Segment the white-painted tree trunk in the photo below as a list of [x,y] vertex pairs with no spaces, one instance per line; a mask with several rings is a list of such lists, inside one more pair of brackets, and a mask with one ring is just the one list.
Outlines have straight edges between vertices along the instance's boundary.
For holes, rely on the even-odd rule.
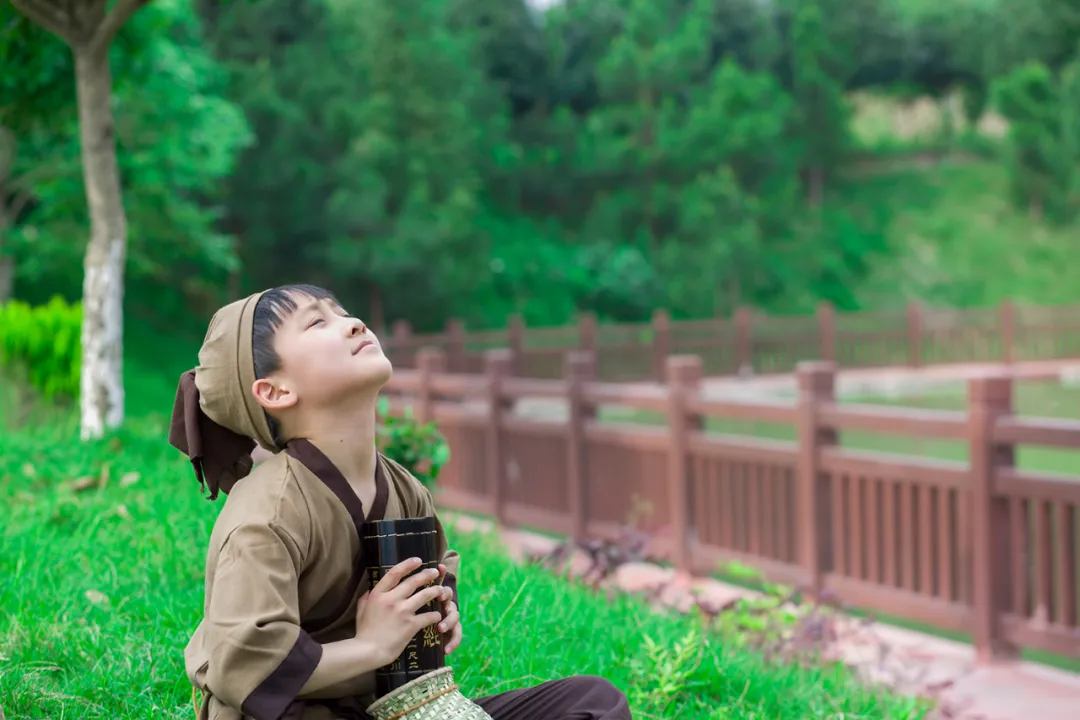
[[123,354],[123,301],[127,230],[117,162],[112,107],[112,81],[106,48],[100,51],[74,47],[83,173],[90,219],[91,233],[84,260],[82,343],[82,362],[80,384],[80,434],[83,440],[101,437],[107,429],[119,426],[124,419]]

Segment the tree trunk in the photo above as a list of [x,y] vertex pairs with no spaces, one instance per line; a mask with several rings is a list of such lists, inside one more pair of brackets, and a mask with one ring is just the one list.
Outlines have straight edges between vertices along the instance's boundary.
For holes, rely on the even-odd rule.
[[811,167],[808,171],[807,195],[808,202],[811,207],[818,207],[822,204],[824,192],[825,178],[824,168],[819,167]]
[[119,426],[124,419],[123,354],[123,300],[126,251],[126,219],[123,206],[114,135],[114,123],[111,104],[112,82],[107,49],[96,53],[88,48],[74,47],[74,51],[83,173],[89,212],[91,234],[84,260],[82,343],[82,361],[80,387],[81,436],[83,440],[101,437],[107,428]]
[[0,255],[0,306],[4,305],[10,298],[13,292],[14,266],[14,259],[10,257]]
[[1042,197],[1037,195],[1033,195],[1030,200],[1029,207],[1029,214],[1032,220],[1036,222],[1041,222],[1044,217],[1044,205]]
[[228,303],[241,298],[242,286],[242,271],[243,267],[242,250],[242,236],[238,233],[233,232],[236,244],[237,263],[236,268],[229,273],[227,288]]
[[[5,304],[12,294],[13,290],[14,266],[14,258],[0,254],[0,305]],[[7,216],[8,209],[5,203],[3,186],[0,186],[0,253],[2,253],[4,241],[10,228]]]
[[374,282],[370,282],[369,287],[369,309],[370,315],[368,324],[376,330],[376,332],[382,334],[386,329],[381,290],[378,284]]

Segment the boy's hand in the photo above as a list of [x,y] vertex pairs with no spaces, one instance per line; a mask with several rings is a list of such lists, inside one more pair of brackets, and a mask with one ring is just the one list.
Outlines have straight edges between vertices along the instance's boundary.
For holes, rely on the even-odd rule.
[[450,589],[436,585],[424,587],[438,578],[438,573],[432,568],[404,577],[421,566],[419,559],[413,558],[400,563],[386,573],[377,584],[361,597],[357,605],[355,638],[365,644],[382,666],[388,664],[401,653],[416,632],[443,621],[441,612],[416,613],[431,602],[443,603],[453,598]]
[[462,640],[462,628],[460,624],[459,612],[455,603],[451,600],[447,600],[444,604],[445,616],[443,621],[439,624],[438,628],[442,635],[444,650],[447,655],[451,654],[460,644]]
[[[443,601],[443,619],[439,624],[437,628],[441,634],[445,654],[449,655],[459,646],[462,640],[462,628],[460,624],[460,617],[457,605],[452,598]],[[440,582],[446,573],[446,567],[439,564]]]

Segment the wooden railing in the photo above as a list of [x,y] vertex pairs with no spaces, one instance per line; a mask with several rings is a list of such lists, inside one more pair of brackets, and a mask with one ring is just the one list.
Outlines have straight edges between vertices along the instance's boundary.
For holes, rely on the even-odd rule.
[[524,377],[560,378],[563,370],[562,357],[567,350],[589,350],[595,353],[598,377],[607,380],[662,380],[667,356],[692,353],[701,357],[704,371],[710,375],[726,375],[748,370],[766,374],[792,371],[799,361],[828,359],[841,367],[917,366],[961,362],[1003,362],[1080,357],[1080,306],[1032,307],[1005,302],[996,308],[958,309],[928,309],[913,304],[905,311],[852,313],[838,313],[825,302],[813,316],[775,317],[741,309],[731,318],[671,322],[666,312],[658,311],[649,324],[598,324],[593,314],[582,314],[572,327],[527,328],[518,316],[503,330],[468,332],[460,321],[451,321],[442,334],[414,335],[407,321],[397,321],[383,345],[397,367],[415,367],[415,353],[422,347],[442,347],[451,372],[474,373],[482,371],[484,351],[502,348],[511,351],[513,374]]
[[[971,634],[982,658],[1009,655],[1019,647],[1080,656],[1078,564],[1080,477],[1024,471],[1014,463],[1016,445],[1080,448],[1080,422],[1019,417],[1012,410],[1013,380],[1006,368],[970,382],[968,408],[963,412],[837,404],[834,393],[835,369],[833,363],[803,363],[798,368],[798,400],[753,403],[705,399],[698,390],[704,363],[699,356],[668,357],[663,385],[624,385],[596,381],[596,353],[575,350],[564,357],[563,380],[512,377],[513,355],[505,349],[487,352],[482,374],[446,373],[447,353],[434,347],[418,354],[418,369],[397,371],[386,391],[393,409],[409,403],[420,418],[436,421],[451,446],[451,458],[439,478],[438,502],[446,507],[491,515],[501,524],[527,526],[576,537],[612,537],[628,522],[655,533],[654,550],[689,572],[710,573],[732,559],[757,567],[772,579],[830,593],[855,606]],[[958,451],[954,460],[869,451],[839,440],[847,432],[953,441]],[[714,432],[717,419],[786,427],[788,439]],[[615,422],[598,417],[598,408],[617,406],[646,416],[636,422]],[[512,408],[525,398],[549,403],[542,413]]]

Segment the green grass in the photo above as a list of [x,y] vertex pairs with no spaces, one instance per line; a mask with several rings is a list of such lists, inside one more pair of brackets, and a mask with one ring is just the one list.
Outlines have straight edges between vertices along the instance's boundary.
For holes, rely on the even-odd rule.
[[[201,611],[203,556],[217,506],[202,499],[184,460],[163,442],[163,426],[146,420],[101,443],[83,447],[66,432],[46,428],[0,439],[0,501],[7,508],[0,557],[0,703],[9,718],[190,718],[190,688],[183,673],[181,651]],[[454,533],[454,543],[463,552],[463,606],[468,640],[455,661],[463,685],[470,694],[496,692],[573,673],[602,674],[632,694],[640,717],[731,718],[843,717],[852,718],[919,718],[912,701],[886,699],[855,686],[845,672],[835,668],[808,670],[770,666],[752,654],[732,652],[705,636],[697,619],[658,614],[630,597],[611,602],[538,569],[515,566],[489,537]],[[75,492],[73,479],[105,476],[104,487]],[[679,660],[673,649],[689,637],[694,652]],[[648,638],[664,649],[651,657],[643,650]]]
[[[38,408],[35,418],[48,420],[46,425],[0,433],[0,503],[5,507],[0,539],[0,701],[7,720],[192,718],[191,688],[184,674],[182,651],[202,612],[204,551],[219,506],[203,499],[186,460],[165,443],[166,416],[174,379],[137,375],[148,365],[130,364],[130,387],[145,388],[143,411],[106,441],[79,444],[73,412]],[[838,666],[807,669],[769,664],[756,654],[735,650],[707,631],[699,618],[659,613],[632,597],[605,599],[541,569],[515,565],[492,537],[451,531],[453,541],[464,557],[461,585],[466,641],[453,663],[465,693],[475,696],[507,690],[571,674],[597,674],[607,677],[630,695],[636,718],[677,718],[689,720],[810,718],[921,718],[926,704],[869,691]]]
[[866,222],[883,224],[886,255],[872,260],[871,272],[856,291],[857,300],[863,308],[894,308],[914,299],[938,307],[993,306],[1007,298],[1022,303],[1043,305],[1074,302],[1080,299],[1080,289],[1072,271],[1080,257],[1080,246],[1075,242],[1077,223],[1062,228],[1032,219],[1028,213],[1011,202],[1007,173],[1002,162],[965,154],[945,158],[940,162],[897,161],[892,169],[883,172],[881,162],[872,163],[873,171],[854,174],[831,188],[827,202],[848,210]]

